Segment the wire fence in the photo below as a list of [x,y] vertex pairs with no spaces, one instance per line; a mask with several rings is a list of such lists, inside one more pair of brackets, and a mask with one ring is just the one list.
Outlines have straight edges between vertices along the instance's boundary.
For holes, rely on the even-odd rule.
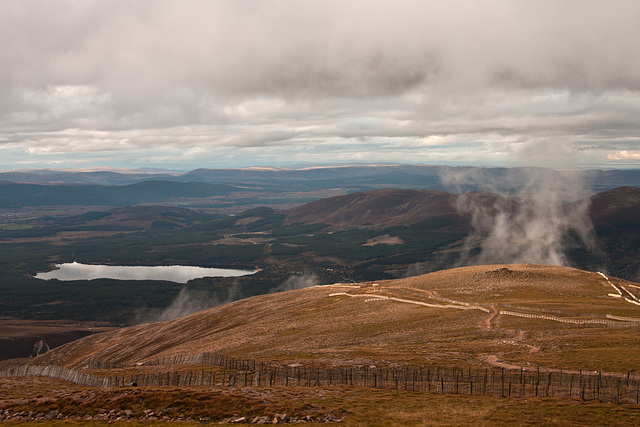
[[[51,377],[90,387],[157,386],[196,386],[219,387],[239,386],[244,387],[283,386],[321,387],[342,386],[400,390],[476,396],[573,398],[623,404],[640,404],[640,379],[636,375],[586,372],[573,372],[495,368],[468,368],[433,366],[376,367],[372,366],[346,367],[333,368],[276,364],[248,359],[240,359],[213,353],[202,353],[195,355],[180,355],[145,363],[144,366],[207,365],[223,368],[221,372],[202,368],[149,373],[132,373],[120,375],[99,375],[56,366],[44,366],[24,365],[0,372],[0,377],[11,376],[37,375]],[[125,367],[108,362],[93,361],[88,365],[88,369],[103,370]]]

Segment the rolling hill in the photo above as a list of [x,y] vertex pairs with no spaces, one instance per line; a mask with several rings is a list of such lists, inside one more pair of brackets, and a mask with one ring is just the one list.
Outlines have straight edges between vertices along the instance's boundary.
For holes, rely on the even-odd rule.
[[596,260],[612,274],[632,280],[640,280],[640,188],[630,187],[621,187],[596,194],[590,198],[590,216],[593,224],[596,246]]
[[484,366],[495,365],[597,370],[623,372],[636,368],[640,345],[640,285],[631,282],[565,267],[526,264],[465,267],[399,280],[359,283],[340,283],[248,298],[171,321],[139,325],[84,338],[55,349],[33,360],[33,364],[86,368],[89,362],[105,362],[133,366],[172,356],[210,352],[284,363],[312,363],[327,366],[345,366],[400,363]]
[[[338,186],[377,189],[385,187],[444,190],[443,176],[461,173],[471,178],[467,183],[466,191],[490,190],[491,188],[503,190],[513,189],[524,182],[533,168],[491,168],[420,165],[384,164],[380,165],[325,166],[294,168],[279,168],[255,167],[232,169],[211,169],[203,168],[185,172],[162,170],[51,170],[45,169],[14,171],[0,171],[0,181],[19,182],[23,183],[124,185],[151,180],[177,181],[181,182],[240,183],[280,187],[287,186],[291,189],[325,189]],[[596,192],[627,185],[637,185],[640,181],[640,171],[636,169],[628,170],[590,170],[577,173],[554,172],[549,169],[537,168],[541,171],[552,173],[555,179],[560,179],[564,176],[583,175],[589,188]]]
[[459,215],[454,206],[457,195],[441,191],[425,190],[382,189],[373,191],[362,192],[322,199],[285,211],[287,225],[299,223],[306,224],[328,224],[332,230],[367,227],[378,228],[384,228],[390,226],[411,225],[432,217],[442,217],[453,218]]

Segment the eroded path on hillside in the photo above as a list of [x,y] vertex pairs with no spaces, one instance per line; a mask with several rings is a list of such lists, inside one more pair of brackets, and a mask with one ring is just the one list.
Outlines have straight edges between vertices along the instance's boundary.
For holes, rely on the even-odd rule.
[[450,304],[429,303],[427,302],[395,297],[386,295],[381,295],[369,293],[359,294],[354,294],[347,292],[339,292],[335,293],[329,294],[330,297],[339,296],[346,296],[354,298],[366,298],[366,301],[384,300],[417,305],[433,308],[468,310],[480,310],[486,312],[490,311],[488,308],[478,305],[466,303]]
[[489,316],[486,320],[486,329],[491,329],[491,321],[498,315],[498,311],[496,306],[494,303],[491,307],[491,311]]

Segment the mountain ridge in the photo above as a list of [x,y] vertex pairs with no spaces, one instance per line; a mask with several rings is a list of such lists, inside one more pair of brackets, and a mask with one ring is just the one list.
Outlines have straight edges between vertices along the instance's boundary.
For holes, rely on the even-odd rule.
[[638,185],[640,181],[640,169],[568,171],[556,171],[552,169],[520,167],[484,167],[394,164],[395,165],[359,165],[306,167],[297,169],[293,168],[261,168],[257,167],[217,169],[200,168],[185,172],[156,170],[122,169],[89,171],[85,170],[58,170],[52,169],[9,171],[0,171],[0,181],[38,183],[86,183],[108,185],[119,185],[151,180],[239,183],[244,182],[256,184],[281,181],[296,185],[296,181],[312,182],[316,181],[330,183],[336,180],[348,180],[357,185],[371,185],[377,188],[392,187],[404,184],[402,188],[417,188],[445,190],[441,178],[462,175],[469,178],[467,184],[478,190],[487,190],[486,182],[490,180],[495,185],[502,181],[505,189],[512,187],[514,179],[526,182],[526,177],[534,173],[547,173],[557,178],[577,176],[585,177],[587,186],[597,191],[628,185]]

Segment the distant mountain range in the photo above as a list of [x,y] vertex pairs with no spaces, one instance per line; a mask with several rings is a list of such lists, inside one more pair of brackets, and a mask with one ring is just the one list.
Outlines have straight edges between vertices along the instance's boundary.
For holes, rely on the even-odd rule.
[[[477,190],[486,189],[489,181],[493,183],[520,176],[525,178],[533,170],[543,170],[554,173],[559,177],[580,174],[584,176],[589,187],[601,190],[627,185],[640,185],[640,169],[622,170],[593,170],[569,172],[540,168],[492,168],[413,165],[371,165],[369,166],[332,166],[297,169],[275,168],[199,169],[186,172],[147,170],[102,170],[92,171],[56,170],[44,169],[0,172],[0,181],[47,184],[78,184],[123,185],[152,180],[159,181],[224,183],[246,183],[275,185],[286,183],[296,186],[313,186],[322,188],[349,180],[351,185],[404,188],[444,189],[443,177],[461,173],[473,178],[468,185],[477,186]],[[502,187],[507,188],[514,186],[514,181],[507,183],[503,182]]]
[[221,196],[227,196],[233,191],[237,191],[234,186],[223,184],[213,184],[201,182],[194,182],[188,183],[168,181],[144,181],[133,184],[121,185],[72,184],[36,184],[0,182],[0,208],[20,208],[26,206],[67,206],[71,205],[90,206],[107,206],[112,207],[142,204],[154,204],[179,199],[197,199]]
[[244,169],[199,169],[184,173],[149,171],[67,171],[43,170],[0,172],[0,209],[15,209],[28,206],[92,206],[113,207],[137,204],[171,204],[212,211],[239,212],[250,207],[269,206],[280,209],[287,208],[330,196],[386,188],[448,191],[456,193],[482,191],[516,194],[531,181],[531,177],[544,175],[546,182],[575,182],[580,189],[592,194],[623,186],[640,186],[640,170],[596,170],[573,172],[536,168],[490,168],[396,165],[322,167],[299,169],[248,168]]

